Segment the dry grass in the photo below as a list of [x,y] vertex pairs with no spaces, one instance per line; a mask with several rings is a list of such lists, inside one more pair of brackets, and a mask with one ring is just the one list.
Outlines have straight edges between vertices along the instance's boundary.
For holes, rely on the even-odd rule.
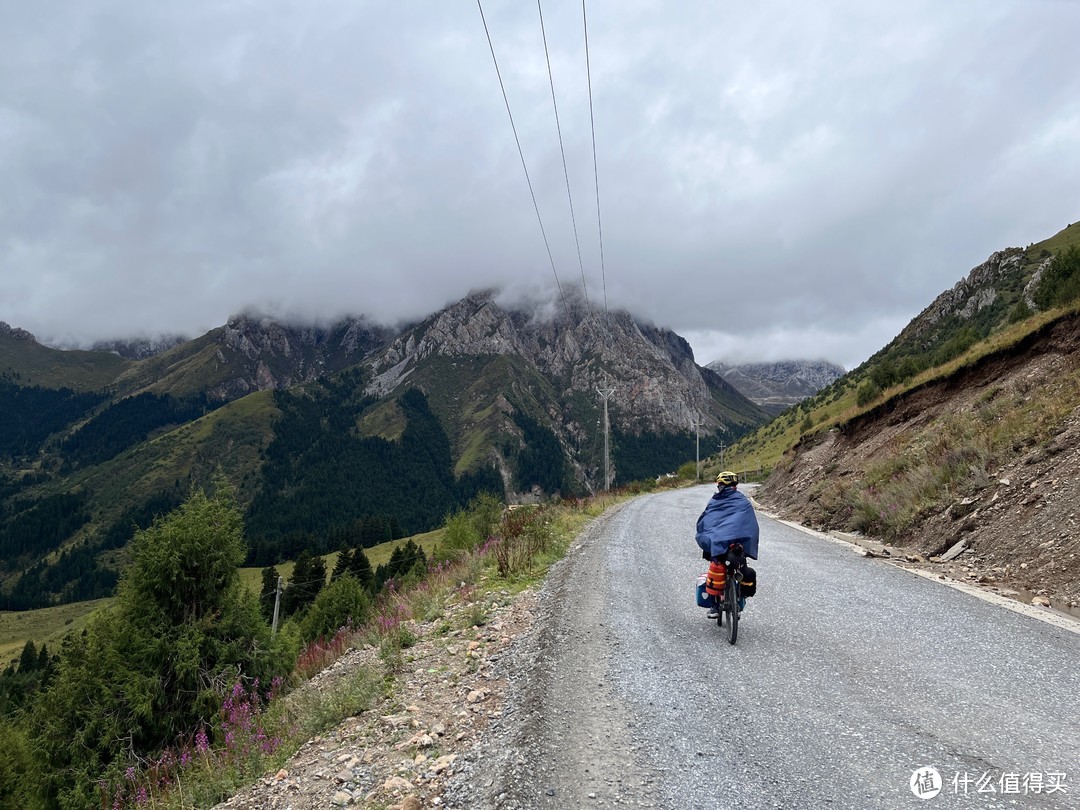
[[1057,378],[1052,386],[1040,386],[1038,396],[1032,396],[1031,383],[1008,390],[989,388],[970,410],[950,411],[886,447],[884,455],[864,469],[862,475],[820,483],[815,494],[834,516],[847,516],[850,528],[890,540],[900,538],[929,513],[942,509],[959,498],[976,493],[991,482],[996,471],[1019,453],[1051,442],[1065,419],[1080,406],[1080,370]]

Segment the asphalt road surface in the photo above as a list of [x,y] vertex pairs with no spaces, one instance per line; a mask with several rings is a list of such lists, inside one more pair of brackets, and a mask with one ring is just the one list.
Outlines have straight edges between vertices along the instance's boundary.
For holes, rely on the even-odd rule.
[[545,614],[517,661],[513,697],[494,748],[467,775],[472,791],[459,805],[516,808],[635,806],[670,808],[1080,808],[1080,635],[1014,612],[875,559],[862,558],[847,547],[760,516],[759,592],[746,606],[736,647],[694,601],[694,584],[704,565],[693,539],[694,523],[715,487],[704,486],[635,498],[597,521],[553,573],[544,591]]

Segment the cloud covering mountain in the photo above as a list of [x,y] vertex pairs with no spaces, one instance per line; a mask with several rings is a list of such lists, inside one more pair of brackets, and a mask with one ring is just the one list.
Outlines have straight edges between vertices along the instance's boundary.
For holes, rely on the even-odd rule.
[[[701,362],[781,359],[807,345],[850,368],[893,337],[927,300],[1000,248],[1056,232],[1080,212],[1080,166],[1072,157],[1080,134],[1080,75],[1072,67],[1080,4],[1062,2],[943,4],[924,0],[870,4],[839,0],[794,6],[774,0],[733,8],[712,3],[597,0],[588,4],[591,110],[580,6],[547,4],[544,19],[552,72],[550,80],[535,6],[487,2],[487,22],[552,256],[541,235],[478,9],[456,4],[296,3],[60,3],[10,5],[0,35],[0,318],[49,340],[90,341],[162,333],[200,334],[245,309],[310,319],[364,314],[385,321],[419,318],[481,286],[547,293],[559,282],[687,335]],[[553,82],[566,158],[565,176],[551,100]],[[599,257],[596,186],[602,213],[604,260]],[[579,237],[575,243],[566,176]]]

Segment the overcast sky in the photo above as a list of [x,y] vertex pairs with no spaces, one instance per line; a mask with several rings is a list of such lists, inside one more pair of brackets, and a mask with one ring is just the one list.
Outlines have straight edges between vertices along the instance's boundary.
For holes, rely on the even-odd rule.
[[933,299],[997,249],[1042,240],[1080,218],[1080,0],[844,0],[729,2],[718,0],[589,0],[587,7],[604,263],[601,270],[581,2],[545,0],[543,10],[581,254],[575,245],[537,6],[526,0],[485,0],[483,7],[554,261],[549,262],[475,0],[245,0],[0,2],[0,319],[56,342],[177,332],[196,337],[244,309],[309,319],[361,314],[386,322],[428,315],[479,286],[538,292],[583,285],[592,302],[626,309],[689,338],[699,363],[820,356],[851,368],[880,348]]

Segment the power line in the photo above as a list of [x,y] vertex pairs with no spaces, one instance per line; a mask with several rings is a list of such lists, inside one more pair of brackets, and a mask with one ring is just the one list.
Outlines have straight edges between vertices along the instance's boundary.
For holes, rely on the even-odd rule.
[[598,167],[595,132],[595,121],[593,97],[591,78],[591,61],[588,34],[586,0],[582,0],[582,11],[588,93],[590,118],[591,140],[594,174],[594,183],[596,203],[598,234],[604,307],[603,331],[606,348],[610,349],[611,343],[611,328],[606,287],[606,273],[598,176]]
[[483,10],[481,0],[477,0],[479,9],[490,50],[514,136],[523,169],[547,252],[559,294],[568,317],[570,316],[569,309],[555,266],[548,238],[542,220],[532,183],[528,171],[519,137],[515,125],[501,73],[494,50],[490,33]]
[[595,126],[591,77],[591,69],[587,23],[586,0],[582,0],[583,18],[583,26],[584,32],[590,118],[592,137],[592,146],[597,212],[598,229],[605,313],[608,311],[606,288],[606,274],[602,233],[601,215],[596,150]]
[[589,305],[589,300],[581,252],[580,243],[573,204],[564,145],[557,105],[551,63],[542,10],[541,0],[537,0],[538,10],[549,80],[563,168],[574,235],[586,304]]

